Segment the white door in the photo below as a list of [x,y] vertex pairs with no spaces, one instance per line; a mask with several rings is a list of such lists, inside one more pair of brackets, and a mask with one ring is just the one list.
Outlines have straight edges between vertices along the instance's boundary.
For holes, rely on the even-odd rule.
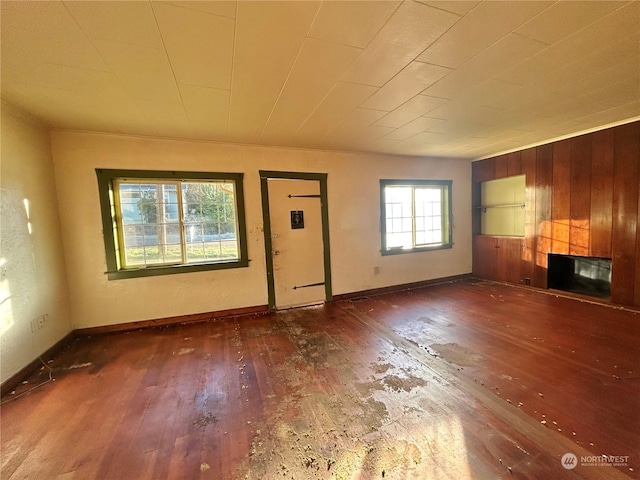
[[273,266],[273,276],[275,299],[275,307],[279,309],[316,303],[325,301],[325,279],[323,233],[320,191],[320,182],[316,180],[284,179],[270,179],[268,181],[268,194]]

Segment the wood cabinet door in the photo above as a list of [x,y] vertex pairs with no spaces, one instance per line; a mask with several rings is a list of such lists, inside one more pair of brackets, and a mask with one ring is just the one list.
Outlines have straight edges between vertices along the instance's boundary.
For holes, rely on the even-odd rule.
[[523,282],[521,275],[521,269],[523,246],[523,239],[518,237],[498,237],[477,235],[474,237],[473,264],[473,273],[475,277],[486,279],[518,284]]
[[522,283],[521,274],[522,238],[514,237],[501,237],[496,239],[497,245],[496,251],[497,269],[497,280],[517,284]]
[[491,280],[497,280],[497,245],[497,241],[496,237],[477,235],[474,236],[473,255],[473,275],[479,278]]

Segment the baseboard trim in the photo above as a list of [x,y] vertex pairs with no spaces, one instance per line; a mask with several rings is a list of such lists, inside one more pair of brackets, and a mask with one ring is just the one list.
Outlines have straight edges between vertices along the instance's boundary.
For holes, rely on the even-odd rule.
[[0,397],[3,397],[7,394],[13,391],[26,379],[42,367],[43,363],[41,363],[51,359],[62,351],[69,347],[73,342],[76,337],[75,331],[71,331],[65,336],[44,352],[16,373],[3,382],[0,386]]
[[125,332],[149,328],[193,323],[204,322],[220,318],[253,315],[267,313],[269,310],[267,305],[255,306],[201,313],[147,320],[111,325],[83,328],[75,330],[76,336],[86,336]]
[[367,290],[336,295],[333,296],[333,301],[336,302],[340,301],[351,300],[368,297],[382,295],[395,292],[410,290],[441,284],[457,282],[472,278],[472,274],[464,274],[440,278],[422,281]]

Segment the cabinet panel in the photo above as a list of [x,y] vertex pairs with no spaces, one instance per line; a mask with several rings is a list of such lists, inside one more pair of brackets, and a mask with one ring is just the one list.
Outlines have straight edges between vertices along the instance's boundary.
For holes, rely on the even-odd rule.
[[497,280],[496,265],[496,237],[477,235],[474,238],[473,263],[473,273],[475,277],[491,280]]
[[522,273],[521,269],[523,246],[523,239],[516,237],[498,237],[478,235],[474,237],[474,263],[473,274],[477,277],[492,280],[514,283],[522,283]]

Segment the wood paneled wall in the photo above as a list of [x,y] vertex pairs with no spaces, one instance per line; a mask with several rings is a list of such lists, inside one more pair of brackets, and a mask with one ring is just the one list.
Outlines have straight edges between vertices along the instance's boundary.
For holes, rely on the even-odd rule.
[[547,254],[552,253],[605,257],[612,259],[612,302],[625,305],[640,305],[640,121],[472,163],[474,207],[479,205],[480,182],[521,174],[526,176],[525,238],[494,238],[479,235],[481,209],[474,208],[474,274],[480,277],[522,283],[528,278],[533,286],[547,289]]

